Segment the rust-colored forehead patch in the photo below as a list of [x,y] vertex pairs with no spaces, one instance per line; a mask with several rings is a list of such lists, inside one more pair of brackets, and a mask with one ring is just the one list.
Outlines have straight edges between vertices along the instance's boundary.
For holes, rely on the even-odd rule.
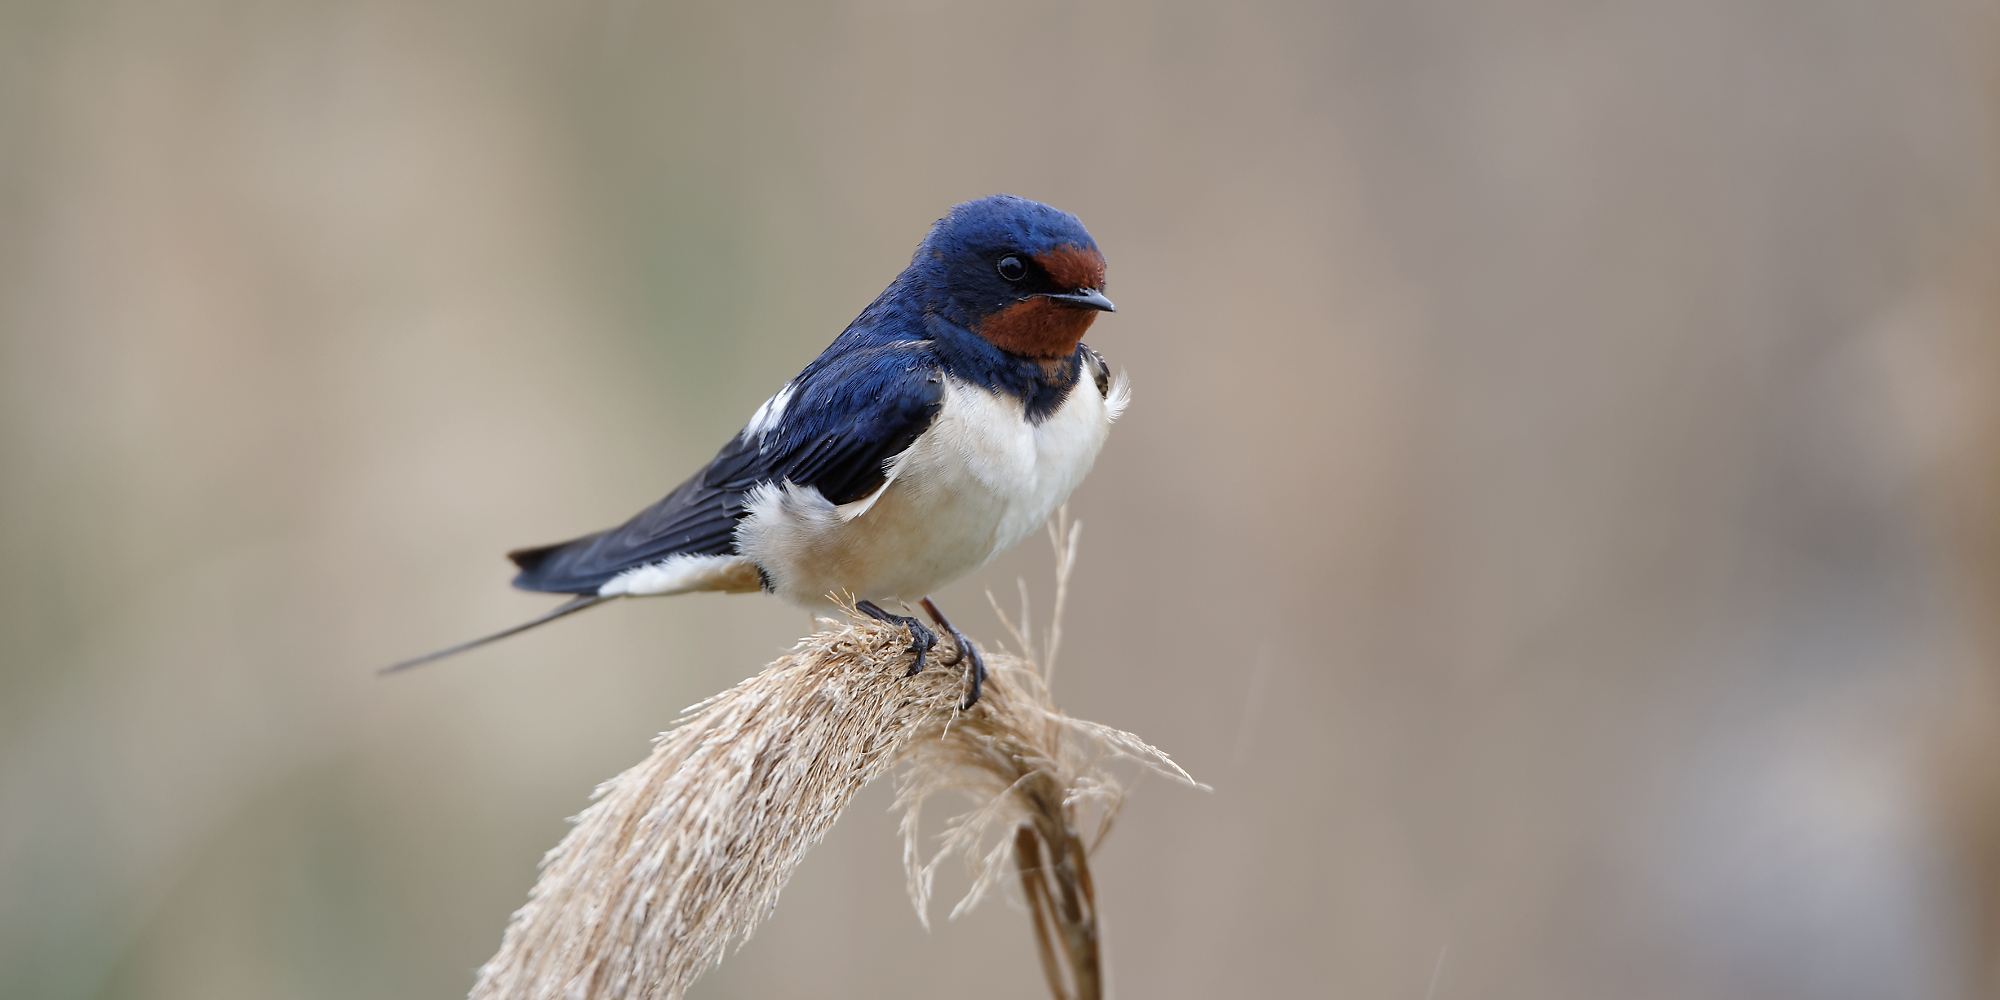
[[1105,260],[1099,251],[1069,244],[1035,257],[1036,261],[1045,269],[1058,285],[1068,288],[1102,288],[1105,278]]

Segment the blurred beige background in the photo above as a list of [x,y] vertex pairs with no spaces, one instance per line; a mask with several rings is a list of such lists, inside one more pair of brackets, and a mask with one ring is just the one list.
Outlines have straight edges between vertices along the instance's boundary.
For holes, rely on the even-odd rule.
[[[1996,997],[2000,931],[2000,297],[1999,11],[1972,0],[1598,2],[1348,0],[1325,4],[454,2],[450,0],[13,0],[0,7],[0,988],[8,999],[460,997],[570,816],[684,707],[762,666],[808,623],[768,598],[704,596],[614,606],[391,681],[372,668],[525,618],[550,602],[509,590],[501,551],[610,525],[673,487],[872,298],[949,204],[1007,190],[1078,212],[1107,251],[1118,312],[1090,340],[1133,376],[1137,399],[1073,506],[1086,527],[1057,695],[1073,713],[1136,731],[1176,754],[1214,793],[1144,782],[1096,863],[1116,993],[1131,997],[1750,998]],[[696,996],[1025,997],[1041,993],[1025,916],[997,901],[926,936],[906,906],[886,789],[871,789],[806,865],[761,935],[697,987]],[[962,626],[997,639],[982,593],[1026,576],[1046,602],[1050,557],[1034,542],[942,596]]]

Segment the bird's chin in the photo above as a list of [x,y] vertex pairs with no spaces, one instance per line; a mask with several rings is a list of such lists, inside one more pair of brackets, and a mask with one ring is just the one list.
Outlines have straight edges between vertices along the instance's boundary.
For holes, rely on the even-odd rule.
[[973,329],[985,340],[1004,351],[1037,359],[1064,358],[1074,353],[1098,313],[1092,309],[1081,309],[1038,296],[1022,300],[987,318]]

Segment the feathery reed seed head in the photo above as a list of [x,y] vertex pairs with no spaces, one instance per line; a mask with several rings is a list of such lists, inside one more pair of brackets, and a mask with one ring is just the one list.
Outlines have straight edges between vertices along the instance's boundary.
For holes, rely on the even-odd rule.
[[477,1000],[678,998],[703,969],[720,961],[730,940],[744,941],[774,908],[781,889],[808,849],[823,838],[849,800],[868,782],[886,772],[912,737],[953,712],[965,694],[963,671],[930,669],[906,678],[909,639],[903,629],[864,618],[810,636],[764,671],[690,710],[645,761],[601,785],[568,834],[547,856],[529,902],[513,915],[499,952],[481,970],[471,996]]
[[[940,644],[926,670],[909,677],[908,632],[849,610],[849,622],[832,622],[755,676],[689,710],[645,761],[601,785],[571,830],[547,856],[528,903],[513,915],[498,953],[480,969],[472,1000],[673,1000],[773,911],[784,883],[861,787],[903,762],[898,788],[911,899],[923,921],[936,867],[955,853],[968,862],[974,885],[953,915],[972,907],[1004,874],[1003,857],[1013,851],[1051,989],[1058,998],[1098,997],[1095,914],[1086,856],[1114,819],[1123,791],[1102,765],[1124,758],[1194,785],[1167,755],[1128,733],[1068,717],[1056,709],[1033,662],[1007,653],[987,653],[990,676],[978,706],[960,713],[968,679]],[[925,863],[918,848],[919,813],[926,796],[947,789],[971,794],[976,807],[948,823],[939,852]],[[1066,579],[1074,538],[1065,522],[1058,538],[1059,581]],[[1085,813],[1096,818],[1089,843],[1076,832]]]

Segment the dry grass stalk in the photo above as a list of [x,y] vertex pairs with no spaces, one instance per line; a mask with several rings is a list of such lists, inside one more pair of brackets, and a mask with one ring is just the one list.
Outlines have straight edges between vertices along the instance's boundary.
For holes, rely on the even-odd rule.
[[744,941],[775,907],[780,890],[809,848],[823,838],[849,800],[867,783],[887,771],[912,739],[952,716],[966,692],[964,671],[932,668],[906,679],[908,635],[900,628],[863,618],[809,637],[763,672],[693,709],[677,728],[663,735],[647,760],[603,784],[574,827],[547,856],[529,902],[516,912],[493,959],[482,967],[471,996],[480,1000],[673,1000],[703,971],[721,960],[730,940]]
[[[1055,708],[1036,662],[1001,652],[986,656],[991,673],[981,702],[967,714],[956,711],[966,692],[964,670],[932,668],[909,678],[906,631],[850,612],[851,620],[811,636],[758,675],[692,709],[641,764],[604,783],[570,832],[547,856],[530,900],[511,920],[498,953],[479,972],[473,1000],[673,1000],[773,911],[784,883],[861,787],[903,761],[898,790],[912,900],[924,922],[933,873],[951,855],[966,859],[974,886],[953,914],[971,908],[1004,874],[1004,856],[1011,852],[1035,925],[1043,966],[1058,1000],[1096,998],[1101,992],[1094,899],[1086,856],[1114,819],[1123,791],[1103,765],[1126,759],[1194,784],[1166,755],[1130,734],[1066,716]],[[949,788],[974,795],[977,807],[949,823],[937,856],[923,863],[917,847],[919,811],[926,796]],[[1075,532],[1064,519],[1055,530],[1059,568],[1057,623],[1074,547]],[[933,662],[950,659],[947,637]],[[1024,651],[1028,636],[1009,624]]]
[[[1052,524],[1050,534],[1057,558],[1057,603],[1039,666],[1029,655],[987,654],[991,676],[978,709],[957,719],[935,722],[910,743],[897,778],[911,900],[924,922],[934,874],[943,861],[956,855],[965,861],[973,884],[951,915],[967,911],[1004,878],[1010,854],[1034,925],[1039,953],[1051,993],[1058,1000],[1097,1000],[1103,988],[1095,899],[1087,858],[1111,827],[1123,802],[1124,786],[1108,765],[1122,760],[1202,788],[1166,754],[1127,732],[1064,715],[1054,704],[1046,681],[1052,670],[1078,531],[1064,513]],[[948,822],[939,851],[926,863],[918,847],[921,808],[928,796],[948,789],[970,796],[975,807]],[[1033,650],[1024,585],[1019,627],[994,605],[1022,651]]]

